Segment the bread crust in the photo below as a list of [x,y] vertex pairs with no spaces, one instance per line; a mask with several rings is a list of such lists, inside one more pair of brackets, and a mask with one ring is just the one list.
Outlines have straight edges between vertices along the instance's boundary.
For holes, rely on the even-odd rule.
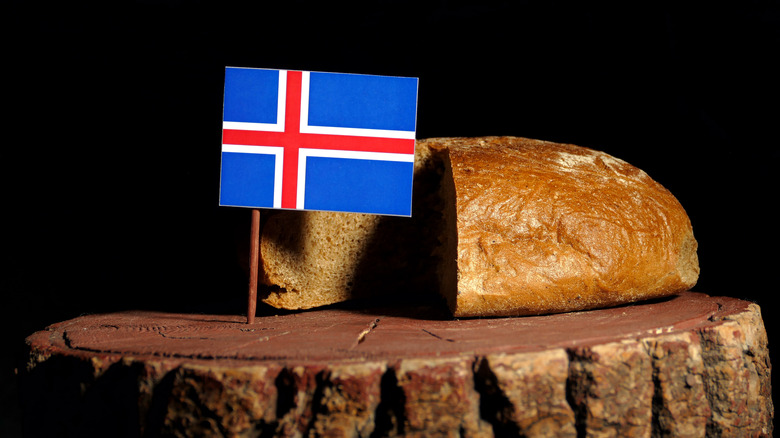
[[698,279],[697,245],[688,216],[676,197],[638,168],[605,153],[577,146],[513,137],[486,137],[482,138],[445,138],[424,140],[421,145],[446,154],[445,180],[451,177],[454,187],[454,217],[449,217],[450,236],[457,236],[448,256],[457,259],[456,280],[442,283],[456,284],[456,290],[444,290],[454,316],[518,315],[561,312],[608,306],[671,295],[691,288]]

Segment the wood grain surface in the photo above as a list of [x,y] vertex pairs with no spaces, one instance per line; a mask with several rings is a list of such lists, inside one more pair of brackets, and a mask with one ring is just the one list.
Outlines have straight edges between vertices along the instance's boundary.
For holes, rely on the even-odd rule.
[[85,316],[53,325],[28,337],[29,365],[21,375],[26,435],[34,436],[608,436],[772,436],[773,409],[767,339],[759,307],[747,301],[686,292],[670,299],[594,311],[516,318],[451,319],[431,308],[354,309],[345,307],[258,317],[249,325],[244,316],[129,312]]

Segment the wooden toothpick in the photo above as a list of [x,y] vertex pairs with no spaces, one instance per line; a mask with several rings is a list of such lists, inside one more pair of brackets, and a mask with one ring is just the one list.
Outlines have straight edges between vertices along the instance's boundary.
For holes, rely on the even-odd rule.
[[258,275],[259,255],[259,249],[260,209],[252,209],[250,240],[250,272],[248,298],[247,324],[253,324],[256,312]]

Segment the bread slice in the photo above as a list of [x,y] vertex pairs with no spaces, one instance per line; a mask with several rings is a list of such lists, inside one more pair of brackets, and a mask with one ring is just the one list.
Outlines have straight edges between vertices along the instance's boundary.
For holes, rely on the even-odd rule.
[[597,308],[665,296],[690,289],[698,279],[697,245],[687,214],[673,195],[641,170],[607,154],[582,147],[513,137],[427,139],[416,142],[414,201],[412,219],[343,213],[286,211],[275,214],[264,225],[261,243],[261,267],[266,288],[262,300],[272,306],[289,309],[310,308],[361,297],[413,297],[436,293],[445,298],[454,317],[542,314]]
[[262,301],[274,307],[288,309],[306,309],[358,298],[386,298],[414,302],[422,295],[427,297],[438,296],[438,270],[442,228],[442,200],[438,190],[443,170],[441,156],[419,142],[415,154],[412,218],[349,213],[310,211],[285,211],[269,212],[263,226],[260,245],[260,280],[267,288],[258,291]]

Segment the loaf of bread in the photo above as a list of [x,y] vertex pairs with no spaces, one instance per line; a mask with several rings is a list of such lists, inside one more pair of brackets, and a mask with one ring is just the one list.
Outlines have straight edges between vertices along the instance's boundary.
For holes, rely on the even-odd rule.
[[691,288],[698,279],[697,245],[688,215],[674,196],[640,169],[607,154],[582,147],[514,137],[428,139],[417,141],[412,219],[344,213],[285,211],[271,215],[264,224],[261,242],[262,301],[278,308],[298,309],[315,307],[357,298],[384,297],[407,300],[437,294],[445,299],[454,317],[526,315],[563,312],[604,307],[671,295]]

